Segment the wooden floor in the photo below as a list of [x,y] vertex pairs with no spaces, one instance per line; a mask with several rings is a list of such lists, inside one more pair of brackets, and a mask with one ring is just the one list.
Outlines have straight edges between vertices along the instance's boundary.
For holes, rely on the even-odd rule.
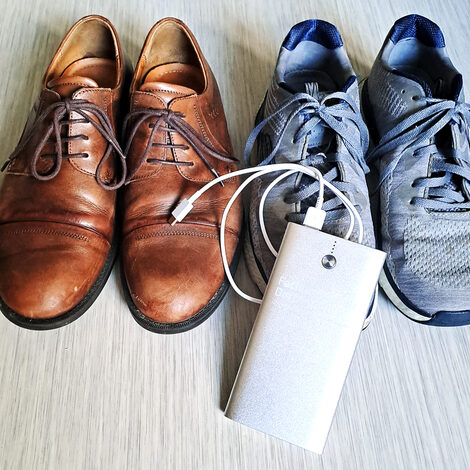
[[[191,332],[169,337],[152,334],[136,325],[127,308],[114,272],[96,303],[81,319],[60,330],[36,333],[15,327],[0,315],[0,470],[81,469],[190,469],[227,470],[373,469],[388,470],[439,469],[464,470],[470,468],[470,327],[441,329],[415,324],[397,312],[382,296],[379,314],[361,338],[324,453],[321,457],[227,420],[222,413],[258,308],[230,293],[210,320]],[[453,62],[470,81],[468,50],[470,4],[467,0],[380,1],[366,0],[200,1],[112,0],[0,0],[1,12],[0,45],[0,138],[3,161],[15,146],[49,60],[67,29],[81,16],[97,12],[112,19],[129,57],[135,62],[147,31],[159,18],[170,15],[184,19],[193,30],[219,82],[235,149],[239,156],[267,86],[282,39],[294,23],[313,16],[337,24],[358,73],[366,75],[393,21],[402,15],[416,12],[428,16],[443,27]],[[242,286],[255,292],[243,262],[236,275]]]

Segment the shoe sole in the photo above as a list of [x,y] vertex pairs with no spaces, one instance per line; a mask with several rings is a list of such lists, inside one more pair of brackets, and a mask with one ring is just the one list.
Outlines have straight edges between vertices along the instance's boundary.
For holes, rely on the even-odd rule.
[[391,275],[385,267],[381,274],[380,285],[383,290],[394,306],[404,315],[413,321],[431,326],[446,327],[450,327],[465,326],[470,324],[470,311],[440,311],[432,314],[412,308],[391,279]]
[[390,300],[397,309],[403,314],[409,318],[413,320],[421,323],[428,322],[433,318],[431,317],[422,315],[407,306],[400,298],[395,291],[394,287],[392,285],[389,281],[387,276],[384,270],[382,270],[380,275],[379,282],[380,286]]
[[12,309],[0,297],[0,309],[6,318],[16,325],[31,330],[50,330],[66,326],[80,317],[90,308],[104,287],[112,270],[116,256],[118,243],[116,234],[111,244],[110,250],[103,266],[95,282],[86,294],[73,308],[62,314],[53,318],[43,319],[29,318],[19,314]]
[[[205,306],[194,315],[188,319],[177,323],[170,323],[156,322],[148,317],[140,311],[133,301],[128,287],[123,268],[121,262],[121,281],[126,302],[133,317],[138,324],[144,328],[154,333],[165,334],[174,334],[186,332],[198,326],[208,319],[215,311],[225,296],[230,286],[229,280],[225,277],[222,283],[214,295]],[[230,268],[230,270],[233,276],[238,265],[240,254],[240,248],[241,244],[239,240]]]

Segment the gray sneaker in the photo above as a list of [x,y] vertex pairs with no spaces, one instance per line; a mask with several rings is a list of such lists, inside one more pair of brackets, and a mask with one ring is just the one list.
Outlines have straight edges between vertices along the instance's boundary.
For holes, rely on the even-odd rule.
[[363,104],[372,137],[377,146],[368,157],[368,162],[377,162],[380,184],[380,246],[388,255],[380,283],[389,298],[404,314],[417,321],[443,326],[456,326],[470,323],[470,159],[469,137],[470,109],[464,102],[462,78],[447,56],[443,34],[436,24],[418,15],[409,15],[396,22],[386,39],[363,90]]
[[[256,142],[257,150],[249,163],[255,165],[290,162],[313,166],[319,169],[328,181],[332,181],[355,205],[362,218],[364,226],[364,244],[375,248],[375,242],[365,175],[368,169],[363,157],[368,147],[368,132],[360,113],[359,104],[358,81],[352,68],[338,31],[335,26],[321,20],[308,20],[294,26],[285,39],[281,48],[272,82],[257,116],[256,126],[248,140],[244,156],[247,161]],[[270,192],[265,205],[265,223],[269,237],[277,251],[281,242],[288,221],[302,222],[307,208],[315,203],[319,184],[306,176],[293,175],[285,179]],[[258,208],[260,199],[265,189],[280,173],[273,173],[269,176],[255,180],[250,194],[245,252],[250,274],[263,293],[270,275],[275,259],[264,240],[259,225]],[[324,231],[343,237],[349,227],[349,215],[339,199],[326,189],[324,208],[327,212]],[[357,226],[350,240],[357,241]]]

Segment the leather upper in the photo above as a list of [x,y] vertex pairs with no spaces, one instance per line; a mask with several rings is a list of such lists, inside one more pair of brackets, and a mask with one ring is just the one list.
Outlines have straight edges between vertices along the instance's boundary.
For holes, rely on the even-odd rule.
[[[61,143],[63,156],[57,175],[49,179],[37,179],[32,173],[32,156],[39,150],[39,157],[35,168],[40,176],[50,174],[53,169],[58,149],[55,133],[51,132],[48,142],[42,142],[52,125],[53,111],[46,113],[50,106],[64,107],[66,101],[78,105],[82,99],[100,109],[111,127],[109,131],[113,133],[118,116],[125,71],[125,64],[116,31],[107,19],[97,16],[89,16],[81,19],[72,27],[59,47],[44,77],[42,91],[32,110],[13,159],[8,165],[0,193],[0,296],[9,307],[21,315],[33,318],[53,318],[69,310],[90,290],[108,256],[114,233],[116,191],[108,190],[97,184],[97,170],[101,161],[100,180],[111,185],[119,176],[120,168],[116,168],[116,155],[112,149],[106,161],[101,162],[110,142],[88,120],[99,124],[98,110],[85,112],[88,121],[77,112],[66,112],[59,122],[75,121],[61,126],[62,138],[73,137]],[[67,158],[66,155],[82,155],[82,158]]]
[[[219,225],[224,208],[238,185],[238,179],[234,178],[213,187],[197,200],[193,209],[181,223],[171,226],[169,222],[171,212],[182,199],[189,197],[218,174],[222,175],[238,169],[234,158],[217,158],[203,151],[207,166],[193,146],[166,122],[153,135],[153,143],[145,160],[140,162],[158,118],[152,117],[140,123],[130,146],[127,158],[129,180],[123,191],[123,240],[122,255],[125,278],[134,303],[141,312],[156,322],[175,323],[190,318],[206,305],[218,290],[224,278],[219,242]],[[147,37],[132,82],[130,99],[131,113],[147,110],[169,110],[178,114],[198,135],[201,140],[219,154],[228,157],[233,154],[221,99],[215,79],[192,34],[182,22],[169,17],[156,24]],[[228,258],[232,260],[238,241],[241,223],[241,207],[238,202],[229,214],[226,233]],[[165,56],[170,50],[174,56]]]

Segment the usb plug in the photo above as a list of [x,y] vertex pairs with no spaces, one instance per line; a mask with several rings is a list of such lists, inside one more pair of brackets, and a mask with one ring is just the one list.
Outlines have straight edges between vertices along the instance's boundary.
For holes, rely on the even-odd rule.
[[322,229],[325,220],[326,214],[324,210],[311,206],[307,210],[303,223],[303,225],[320,230]]
[[193,208],[193,204],[189,202],[189,200],[185,198],[184,198],[172,212],[172,215],[169,221],[173,227],[177,222],[181,222],[185,217],[192,209]]

